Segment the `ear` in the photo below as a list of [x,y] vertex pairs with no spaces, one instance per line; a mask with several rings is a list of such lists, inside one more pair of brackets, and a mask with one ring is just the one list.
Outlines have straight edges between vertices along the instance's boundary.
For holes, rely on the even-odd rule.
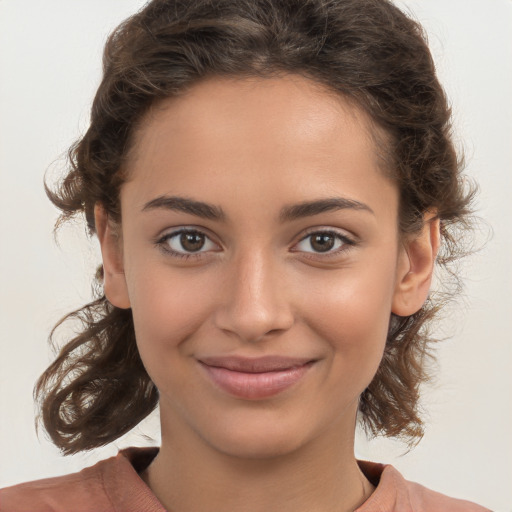
[[427,299],[430,288],[434,266],[440,244],[440,221],[431,213],[424,216],[423,229],[419,235],[405,242],[402,247],[397,270],[397,278],[391,311],[398,316],[409,316],[419,311]]
[[122,241],[107,213],[101,204],[97,202],[94,211],[96,231],[100,244],[102,256],[104,273],[104,288],[105,296],[111,304],[119,308],[126,309],[131,308],[124,271],[122,248]]

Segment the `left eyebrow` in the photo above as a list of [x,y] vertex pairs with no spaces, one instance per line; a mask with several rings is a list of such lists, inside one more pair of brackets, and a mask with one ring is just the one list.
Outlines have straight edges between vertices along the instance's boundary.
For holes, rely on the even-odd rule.
[[301,218],[312,216],[331,211],[347,209],[359,210],[366,211],[374,215],[375,215],[374,211],[367,205],[358,201],[346,198],[338,197],[324,199],[301,203],[283,207],[280,213],[279,218],[281,222],[287,222]]

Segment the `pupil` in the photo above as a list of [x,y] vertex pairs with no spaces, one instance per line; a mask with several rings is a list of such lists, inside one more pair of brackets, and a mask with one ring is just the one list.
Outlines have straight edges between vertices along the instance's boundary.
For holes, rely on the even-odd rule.
[[331,249],[334,245],[334,236],[327,234],[319,234],[312,237],[310,242],[313,249],[320,252],[325,252]]
[[180,239],[181,244],[184,249],[192,252],[200,250],[204,245],[205,241],[203,236],[199,234],[195,233],[182,233]]

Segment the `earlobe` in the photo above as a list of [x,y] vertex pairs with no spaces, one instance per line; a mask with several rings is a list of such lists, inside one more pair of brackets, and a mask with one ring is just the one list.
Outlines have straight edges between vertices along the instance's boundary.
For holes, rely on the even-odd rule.
[[104,292],[106,297],[111,304],[122,309],[126,309],[131,308],[127,287],[123,263],[121,241],[118,234],[115,231],[106,211],[100,203],[96,203],[94,212],[96,231],[100,244],[102,256],[104,273]]
[[423,229],[418,236],[406,242],[403,248],[397,270],[397,279],[391,312],[399,316],[409,316],[419,311],[427,299],[430,288],[435,262],[440,244],[440,220],[431,214],[425,216]]

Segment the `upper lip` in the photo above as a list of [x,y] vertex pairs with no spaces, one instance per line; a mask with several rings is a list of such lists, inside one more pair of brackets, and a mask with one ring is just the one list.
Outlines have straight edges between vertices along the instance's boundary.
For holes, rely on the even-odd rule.
[[224,368],[233,371],[248,373],[260,373],[276,371],[281,371],[302,366],[315,360],[311,358],[301,358],[282,356],[267,356],[255,358],[236,356],[212,356],[199,358],[200,362],[208,366]]

